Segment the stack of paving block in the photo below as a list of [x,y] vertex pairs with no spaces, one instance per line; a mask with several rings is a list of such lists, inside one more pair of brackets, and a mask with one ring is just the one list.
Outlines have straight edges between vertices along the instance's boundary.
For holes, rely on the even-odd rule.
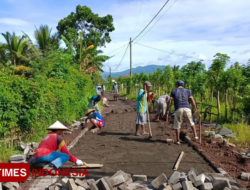
[[216,173],[199,173],[196,169],[192,168],[186,173],[175,171],[169,178],[163,173],[151,181],[148,180],[146,175],[131,175],[124,172],[120,170],[110,177],[103,177],[97,180],[92,179],[70,178],[65,177],[59,180],[55,184],[51,184],[48,188],[50,190],[245,190],[237,182],[230,178],[226,177],[222,174]]

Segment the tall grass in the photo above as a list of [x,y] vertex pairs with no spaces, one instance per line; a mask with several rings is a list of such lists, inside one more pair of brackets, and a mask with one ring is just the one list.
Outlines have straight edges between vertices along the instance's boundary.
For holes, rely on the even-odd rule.
[[230,140],[235,143],[235,144],[245,148],[249,148],[250,142],[250,126],[243,122],[235,124],[232,123],[228,124],[224,124],[223,126],[230,129],[231,130],[235,133],[236,133],[236,137],[238,138]]

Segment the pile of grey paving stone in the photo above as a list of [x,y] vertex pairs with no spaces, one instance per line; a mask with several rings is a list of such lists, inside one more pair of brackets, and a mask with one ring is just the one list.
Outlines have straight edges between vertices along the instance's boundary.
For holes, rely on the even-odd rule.
[[[226,177],[222,174],[216,173],[199,173],[196,169],[192,168],[186,173],[182,173],[175,171],[168,179],[164,173],[163,173],[151,181],[148,180],[146,175],[131,175],[124,172],[120,170],[110,177],[104,177],[97,180],[91,179],[72,178],[64,177],[59,179],[51,185],[47,187],[40,188],[40,190],[44,189],[53,190],[152,190],[215,190],[244,190],[237,182]],[[34,188],[31,190],[39,190]]]

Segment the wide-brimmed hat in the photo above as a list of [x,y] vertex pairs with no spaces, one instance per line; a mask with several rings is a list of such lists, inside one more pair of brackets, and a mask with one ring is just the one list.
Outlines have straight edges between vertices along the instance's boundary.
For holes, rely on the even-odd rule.
[[95,112],[95,109],[89,109],[86,114],[86,116],[90,114],[91,112]]
[[56,129],[65,130],[70,130],[68,128],[58,121],[57,121],[48,128],[46,129],[49,130],[58,130]]
[[147,87],[151,87],[152,86],[150,82],[149,81],[145,81],[144,85],[149,86]]

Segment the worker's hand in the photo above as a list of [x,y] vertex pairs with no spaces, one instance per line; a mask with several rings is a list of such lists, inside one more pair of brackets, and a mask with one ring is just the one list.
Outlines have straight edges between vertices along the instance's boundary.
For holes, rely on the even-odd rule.
[[79,166],[83,165],[83,162],[81,160],[77,160],[76,163],[77,166]]
[[147,93],[147,88],[145,84],[144,87],[144,93]]

